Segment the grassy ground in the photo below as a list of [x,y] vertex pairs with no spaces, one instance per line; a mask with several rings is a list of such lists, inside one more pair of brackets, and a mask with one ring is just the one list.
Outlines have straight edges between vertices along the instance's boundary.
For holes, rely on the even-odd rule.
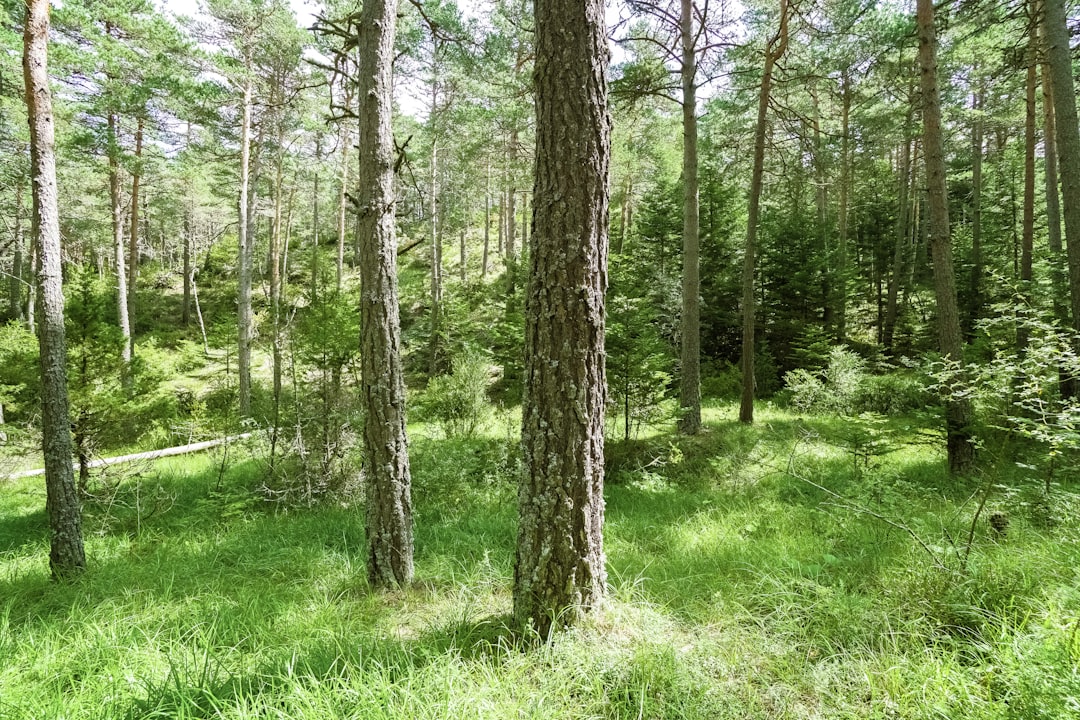
[[[0,718],[458,718],[1062,718],[1080,715],[1080,554],[1075,495],[1060,487],[1048,501],[1002,468],[962,482],[944,474],[942,456],[913,420],[808,419],[766,408],[753,428],[737,424],[733,407],[717,406],[706,412],[707,432],[688,441],[665,433],[609,446],[606,542],[611,590],[607,606],[586,625],[538,648],[521,649],[506,630],[516,511],[514,436],[503,427],[477,440],[446,440],[414,427],[417,581],[407,590],[379,595],[366,587],[362,511],[346,497],[311,508],[283,508],[259,499],[262,465],[248,452],[164,460],[86,505],[89,573],[69,586],[48,581],[44,492],[40,479],[5,484],[0,493]],[[992,512],[1006,513],[1008,530],[999,535],[985,521]]]

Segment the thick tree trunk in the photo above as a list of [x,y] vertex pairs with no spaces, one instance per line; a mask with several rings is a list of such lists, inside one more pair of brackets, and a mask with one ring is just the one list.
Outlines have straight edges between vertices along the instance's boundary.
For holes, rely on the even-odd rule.
[[[929,211],[928,224],[929,241],[933,263],[940,352],[962,370],[964,361],[951,246],[940,101],[937,76],[936,41],[932,0],[917,0],[917,17],[924,131],[924,148]],[[969,470],[974,458],[974,446],[971,436],[972,405],[969,399],[953,395],[945,399],[948,455],[950,471],[961,472]]]
[[250,363],[253,326],[251,290],[252,286],[254,238],[250,225],[252,205],[250,196],[251,130],[253,96],[251,79],[246,77],[243,88],[240,148],[240,182],[238,204],[238,360],[239,388],[238,393],[239,412],[242,417],[248,417],[251,413],[251,384]]
[[42,434],[47,496],[46,502],[50,528],[50,567],[53,578],[62,579],[76,576],[86,568],[81,529],[81,508],[74,484],[66,367],[64,304],[62,289],[61,250],[54,142],[54,123],[47,65],[47,46],[49,26],[48,0],[27,0],[23,41],[23,67],[26,105],[30,130],[31,175],[33,200],[32,233],[39,257],[38,289],[41,307],[41,326],[39,338],[43,409]]
[[410,472],[405,421],[405,389],[402,369],[396,262],[393,151],[391,124],[392,102],[392,70],[397,0],[369,0],[362,6],[358,76],[359,120],[359,242],[360,246],[362,397],[365,413],[364,434],[368,582],[375,586],[405,585],[413,578],[413,547]]
[[767,131],[767,113],[774,65],[786,49],[788,38],[788,0],[781,0],[779,31],[767,42],[760,92],[755,134],[752,176],[749,193],[747,231],[742,274],[742,340],[741,363],[742,386],[739,420],[744,423],[753,423],[753,416],[755,391],[754,360],[755,346],[755,303],[754,284],[757,226],[759,221],[764,165],[765,140]]
[[[1069,35],[1063,0],[1044,0],[1046,51],[1053,99],[1057,154],[1069,273],[1070,306],[1074,331],[1080,330],[1080,128],[1078,124]],[[1073,398],[1080,389],[1075,378],[1068,378],[1062,389]]]
[[696,59],[694,43],[693,8],[691,0],[681,0],[680,28],[682,52],[681,79],[682,88],[683,162],[683,244],[680,402],[679,429],[683,434],[696,434],[701,428],[700,367],[700,270],[699,199],[696,102]]
[[121,382],[125,395],[130,395],[132,387],[131,369],[132,351],[132,338],[129,313],[129,296],[125,266],[125,254],[123,212],[119,170],[119,147],[117,135],[117,115],[111,111],[108,116],[108,174],[113,236],[114,257],[116,265],[118,318],[123,344],[121,351]]
[[520,624],[530,623],[542,639],[556,627],[571,624],[602,601],[606,580],[602,539],[604,454],[603,433],[605,388],[604,345],[610,143],[611,122],[607,104],[608,55],[603,3],[598,0],[537,0],[535,7],[536,48],[535,83],[537,118],[533,233],[526,304],[526,369],[522,433],[524,468],[519,491],[519,521],[514,586],[514,615]]

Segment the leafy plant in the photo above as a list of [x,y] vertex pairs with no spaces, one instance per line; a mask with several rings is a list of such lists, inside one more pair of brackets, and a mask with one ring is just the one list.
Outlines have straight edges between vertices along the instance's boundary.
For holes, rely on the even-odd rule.
[[452,362],[452,373],[431,379],[417,406],[422,415],[438,423],[448,437],[473,437],[486,419],[490,409],[487,396],[487,390],[491,382],[491,370],[485,357],[477,353],[465,353],[454,358]]

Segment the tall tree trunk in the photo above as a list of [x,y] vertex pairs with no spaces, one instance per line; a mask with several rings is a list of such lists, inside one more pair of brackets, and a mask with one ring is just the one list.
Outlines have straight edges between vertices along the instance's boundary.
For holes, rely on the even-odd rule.
[[837,263],[836,267],[838,294],[837,298],[836,317],[837,339],[842,342],[847,337],[846,313],[848,294],[848,210],[851,178],[850,135],[849,121],[852,98],[851,81],[850,76],[846,70],[841,74],[841,169],[839,193]]
[[776,35],[769,39],[765,51],[765,60],[761,84],[756,125],[752,175],[749,193],[747,231],[742,274],[742,340],[741,363],[742,387],[739,420],[744,423],[752,423],[756,380],[754,375],[755,311],[754,282],[757,228],[760,212],[768,106],[774,65],[786,50],[788,39],[788,0],[780,0],[780,26]]
[[116,265],[118,318],[122,339],[120,376],[123,389],[126,396],[130,396],[132,389],[131,367],[132,353],[132,338],[129,314],[127,278],[125,267],[125,254],[123,213],[119,169],[119,145],[117,135],[117,115],[111,111],[108,115],[108,173],[113,236],[114,257]]
[[252,81],[248,75],[244,81],[242,105],[240,163],[240,181],[238,211],[239,218],[238,231],[238,351],[237,358],[239,382],[238,395],[239,414],[243,417],[249,417],[251,413],[251,349],[254,326],[252,307],[252,291],[254,252],[254,233],[253,228],[255,199],[251,184],[252,169],[251,134],[253,98]]
[[[182,312],[182,325],[186,327],[190,322],[191,299],[193,279],[194,227],[194,218],[195,204],[193,184],[189,176],[185,181],[186,196],[184,204],[183,232],[184,236],[183,257],[183,289]],[[190,150],[192,135],[192,126],[190,120],[187,124],[187,129],[185,150]]]
[[283,341],[281,323],[283,235],[282,230],[284,195],[283,169],[284,125],[281,118],[278,118],[277,156],[274,181],[274,208],[273,223],[270,234],[269,261],[269,297],[271,306],[272,358],[272,386],[273,414],[271,426],[271,442],[269,470],[272,478],[275,472],[276,451],[280,430],[280,412],[282,387]]
[[[1055,316],[1064,327],[1069,326],[1068,280],[1067,265],[1062,237],[1061,216],[1057,162],[1056,128],[1052,82],[1048,65],[1044,61],[1041,74],[1042,84],[1044,124],[1043,131],[1045,196],[1048,244]],[[1047,43],[1045,35],[1045,14],[1042,9],[1043,3],[1039,1],[1041,21],[1039,26],[1042,56],[1047,56]],[[1075,390],[1063,388],[1062,393],[1069,397],[1075,396]]]
[[967,315],[967,326],[969,332],[974,328],[974,324],[982,314],[982,277],[984,273],[984,262],[982,246],[982,172],[984,149],[984,124],[983,119],[984,91],[981,78],[980,85],[973,98],[973,108],[975,112],[972,130],[972,196],[971,207],[972,263],[969,292],[970,296],[970,304]]
[[[1025,116],[1025,149],[1021,261],[1020,272],[1020,287],[1025,310],[1031,305],[1032,297],[1034,232],[1036,169],[1036,96],[1038,83],[1037,70],[1038,34],[1037,36],[1036,4],[1034,0],[1029,0],[1029,36],[1026,81]],[[1022,354],[1026,352],[1029,341],[1029,330],[1026,322],[1021,320],[1017,327],[1017,350]]]
[[610,146],[611,121],[607,105],[608,49],[601,0],[539,0],[535,1],[536,57],[534,74],[537,118],[533,233],[526,304],[526,361],[522,432],[524,467],[519,488],[519,521],[514,582],[514,615],[520,624],[530,623],[542,639],[555,627],[571,624],[602,601],[606,579],[603,547],[604,411],[605,388],[604,345]]
[[[316,162],[314,162],[312,204],[312,226],[310,268],[310,295],[311,303],[314,304],[318,301],[319,293],[319,164],[318,160],[321,156],[321,139],[317,138],[316,143]],[[345,227],[343,211],[345,207],[345,183],[342,182],[339,192],[338,240],[343,252]],[[342,287],[338,286],[339,293]]]
[[23,73],[30,138],[32,197],[32,234],[40,260],[38,283],[41,308],[41,329],[38,337],[42,383],[42,441],[46,472],[47,510],[50,528],[50,568],[54,580],[77,576],[86,568],[81,528],[81,508],[74,484],[67,381],[60,236],[54,142],[54,123],[47,65],[47,46],[49,27],[49,0],[28,0],[23,34]]
[[137,120],[135,139],[134,161],[132,173],[130,224],[128,247],[128,272],[129,312],[134,300],[136,283],[139,267],[139,237],[140,207],[141,165],[144,127],[145,119],[141,115]]
[[365,412],[364,433],[368,581],[375,586],[405,585],[413,578],[413,546],[410,473],[405,422],[405,389],[402,369],[396,262],[393,147],[391,125],[392,101],[392,70],[397,0],[368,0],[361,11],[358,80],[359,243],[360,247],[362,399]]
[[483,241],[481,272],[480,276],[482,281],[486,278],[489,264],[490,226],[491,199],[490,195],[491,189],[491,182],[490,161],[488,161],[487,168],[485,192],[484,205],[484,218]]
[[680,400],[679,431],[689,435],[699,433],[701,426],[700,361],[700,272],[699,199],[696,102],[696,60],[692,0],[681,0],[680,32],[682,53],[681,66],[683,146],[683,246]]
[[[962,371],[964,362],[952,257],[940,101],[937,76],[936,41],[932,0],[917,0],[917,17],[924,131],[924,149],[929,210],[928,229],[933,265],[940,351]],[[950,471],[963,472],[969,469],[974,459],[974,446],[971,436],[972,405],[969,399],[952,394],[945,399],[948,456]]]
[[[1044,0],[1046,50],[1053,98],[1056,140],[1069,271],[1069,283],[1073,331],[1080,331],[1080,129],[1078,125],[1070,43],[1063,0]],[[1075,378],[1069,378],[1061,390],[1075,397],[1080,389]]]
[[[442,265],[442,238],[439,214],[437,164],[438,155],[437,140],[433,135],[431,154],[429,212],[431,251],[430,299],[431,305],[430,318],[429,359],[428,376],[434,376],[438,374],[441,311],[443,290]],[[432,117],[434,117],[436,95],[433,87],[432,100]]]
[[910,190],[912,164],[911,160],[913,139],[912,132],[914,113],[914,102],[908,108],[904,126],[904,135],[900,150],[900,158],[898,170],[898,205],[895,241],[888,290],[883,331],[883,347],[887,355],[892,355],[894,346],[895,330],[898,314],[898,300],[900,289],[906,276],[904,269],[908,246]]

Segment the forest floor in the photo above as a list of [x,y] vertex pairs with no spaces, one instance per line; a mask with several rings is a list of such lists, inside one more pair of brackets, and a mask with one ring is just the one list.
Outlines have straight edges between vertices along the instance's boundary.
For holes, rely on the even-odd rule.
[[0,717],[13,720],[49,718],[792,718],[1063,718],[1080,716],[1080,499],[1076,487],[1056,486],[1046,496],[1040,478],[1023,478],[1011,463],[960,480],[946,474],[940,441],[917,420],[801,416],[763,405],[752,428],[736,423],[736,407],[725,404],[706,408],[706,432],[688,440],[663,429],[629,442],[609,442],[605,538],[610,590],[606,606],[581,627],[528,647],[507,631],[516,518],[516,445],[513,431],[494,422],[478,439],[441,439],[432,428],[412,427],[417,581],[401,592],[373,593],[366,582],[362,510],[352,496],[338,496],[303,508],[268,501],[260,491],[265,471],[258,446],[162,460],[98,480],[84,508],[89,570],[71,585],[50,582],[43,483],[36,477],[6,483],[0,496]]

